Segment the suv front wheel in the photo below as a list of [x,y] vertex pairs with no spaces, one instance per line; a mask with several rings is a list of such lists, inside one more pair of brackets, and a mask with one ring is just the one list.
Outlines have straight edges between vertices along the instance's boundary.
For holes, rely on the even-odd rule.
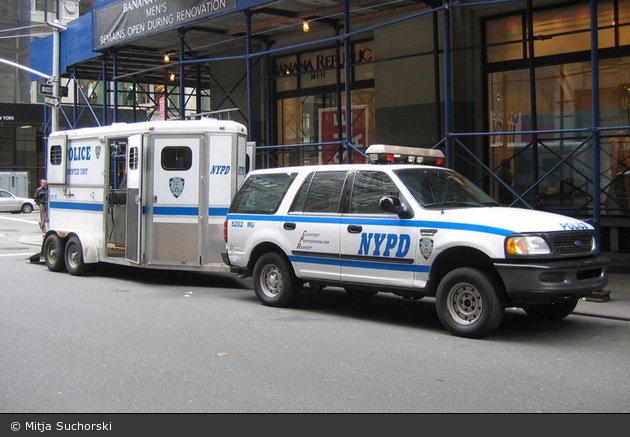
[[253,283],[255,292],[257,296],[264,305],[279,307],[284,307],[289,306],[293,303],[299,292],[298,281],[288,260],[283,256],[274,252],[263,254],[256,262],[253,271]]
[[479,338],[488,335],[497,329],[503,319],[505,309],[501,286],[489,275],[483,271],[475,268],[462,267],[452,271],[443,278],[438,287],[436,295],[436,303],[438,316],[443,325],[452,333],[459,336],[471,338]]

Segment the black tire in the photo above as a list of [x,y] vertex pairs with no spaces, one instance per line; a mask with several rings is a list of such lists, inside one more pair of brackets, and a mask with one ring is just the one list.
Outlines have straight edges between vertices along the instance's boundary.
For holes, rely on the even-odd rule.
[[43,248],[43,254],[45,262],[49,270],[55,272],[60,272],[65,269],[64,248],[64,241],[56,234],[52,233],[45,237]]
[[32,207],[34,206],[29,203],[26,203],[22,205],[21,212],[27,214],[32,213],[32,212],[34,208]]
[[571,314],[577,305],[578,301],[577,299],[572,299],[572,300],[542,305],[528,307],[522,308],[526,313],[534,319],[548,321],[557,321],[562,319]]
[[255,292],[260,301],[266,306],[283,307],[290,306],[295,300],[299,292],[299,286],[300,282],[296,276],[288,260],[283,256],[275,252],[271,252],[263,255],[257,260],[253,270],[253,283]]
[[81,276],[86,274],[89,266],[84,261],[82,247],[80,241],[75,235],[69,238],[66,244],[64,254],[65,262],[67,271],[72,275],[77,276]]
[[488,335],[496,330],[502,322],[505,312],[505,307],[502,288],[495,279],[486,273],[476,268],[463,267],[451,271],[443,278],[438,287],[436,295],[436,304],[438,316],[444,327],[454,335],[470,338],[480,338]]
[[377,291],[372,290],[368,290],[352,287],[344,287],[344,289],[349,296],[353,298],[358,298],[362,299],[369,298],[374,296],[379,292]]

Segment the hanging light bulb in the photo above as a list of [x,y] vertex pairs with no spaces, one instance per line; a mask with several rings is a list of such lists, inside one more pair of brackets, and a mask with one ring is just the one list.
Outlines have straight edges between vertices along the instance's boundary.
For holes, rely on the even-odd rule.
[[175,81],[176,77],[175,73],[171,73],[169,77],[169,79],[171,82]]
[[170,62],[170,56],[167,54],[165,54],[163,59],[165,60],[163,61],[167,63]]
[[310,29],[310,26],[308,21],[304,21],[302,25],[303,32],[308,33]]

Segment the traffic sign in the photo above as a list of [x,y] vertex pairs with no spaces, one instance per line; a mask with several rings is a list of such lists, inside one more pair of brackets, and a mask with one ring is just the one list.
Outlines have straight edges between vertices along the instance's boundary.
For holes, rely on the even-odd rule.
[[[40,93],[45,95],[48,96],[53,96],[53,84],[44,83],[40,83]],[[59,89],[59,96],[66,97],[68,96],[68,87],[66,86],[60,86]]]
[[45,96],[45,98],[44,102],[46,106],[54,107],[58,107],[60,104],[59,99],[58,97],[50,96]]
[[45,83],[41,83],[40,86],[40,93],[43,94],[48,95],[52,95],[53,93],[53,85],[51,84]]

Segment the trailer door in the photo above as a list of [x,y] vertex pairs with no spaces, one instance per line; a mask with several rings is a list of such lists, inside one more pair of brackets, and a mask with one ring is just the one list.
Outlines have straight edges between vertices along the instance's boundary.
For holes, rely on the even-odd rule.
[[140,263],[140,224],[142,207],[141,190],[142,177],[141,176],[141,169],[143,168],[142,157],[142,148],[143,136],[139,134],[129,137],[126,158],[127,159],[126,172],[126,237],[125,256],[127,260],[136,263]]
[[151,161],[148,167],[153,174],[147,178],[149,184],[147,191],[151,195],[147,202],[147,250],[148,264],[175,266],[199,266],[201,253],[201,224],[203,219],[199,205],[203,204],[200,198],[200,173],[202,136],[176,136],[155,136],[150,139]]

